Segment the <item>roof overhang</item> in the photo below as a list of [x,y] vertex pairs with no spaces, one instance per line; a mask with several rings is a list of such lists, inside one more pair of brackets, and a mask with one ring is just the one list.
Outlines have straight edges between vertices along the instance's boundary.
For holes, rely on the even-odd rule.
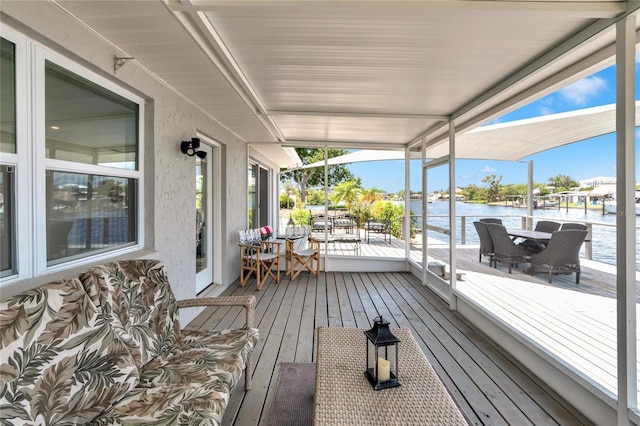
[[302,165],[302,161],[293,147],[283,147],[282,145],[274,143],[269,144],[265,143],[261,144],[250,144],[250,148],[254,150],[274,164],[278,169],[294,168]]
[[[640,10],[640,2],[613,0],[541,0],[469,1],[463,0],[395,1],[221,0],[39,1],[3,0],[2,9],[3,22],[18,23],[55,40],[58,22],[77,21],[112,45],[115,55],[135,58],[126,65],[151,74],[215,120],[234,137],[253,146],[275,144],[310,147],[321,146],[394,150],[417,149],[423,141],[433,144],[447,137],[447,122],[452,122],[460,135],[548,93],[612,64],[615,56],[616,22]],[[281,151],[267,146],[261,151],[282,155]]]
[[[615,118],[616,104],[602,106],[526,119],[478,127],[464,134],[456,135],[456,159],[483,159],[517,161],[538,153],[561,146],[585,140],[615,132]],[[364,149],[328,159],[327,164],[332,165],[385,160],[400,160],[405,158],[405,150],[368,150]],[[426,158],[433,159],[444,157],[449,153],[448,141],[442,141],[427,148]],[[640,123],[640,101],[637,101],[635,114],[636,123]],[[319,167],[324,165],[324,160],[303,166],[303,168]],[[410,159],[421,158],[420,152],[410,151]]]
[[[616,131],[616,104],[602,106],[514,121],[478,127],[464,134],[456,135],[456,158],[473,159],[487,159],[517,161],[538,153],[561,146],[612,133]],[[442,141],[437,144],[427,148],[427,157],[432,158],[438,158],[448,154],[448,141]],[[637,125],[640,121],[640,102],[636,102],[635,120]]]

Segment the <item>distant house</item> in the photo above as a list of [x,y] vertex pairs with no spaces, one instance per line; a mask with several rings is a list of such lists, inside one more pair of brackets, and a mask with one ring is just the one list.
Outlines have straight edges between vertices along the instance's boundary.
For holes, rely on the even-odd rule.
[[588,187],[594,188],[598,187],[602,185],[614,185],[615,187],[616,181],[616,177],[594,177],[584,180],[578,181],[581,188]]

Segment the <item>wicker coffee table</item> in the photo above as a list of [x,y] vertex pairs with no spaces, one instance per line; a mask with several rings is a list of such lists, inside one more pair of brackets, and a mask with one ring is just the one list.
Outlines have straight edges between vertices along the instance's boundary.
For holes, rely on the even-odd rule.
[[401,340],[399,347],[399,379],[401,386],[377,391],[373,389],[364,374],[366,340],[363,329],[320,327],[318,331],[318,346],[314,425],[439,425],[467,425],[466,421],[442,383],[413,338],[409,329],[392,329],[393,333]]

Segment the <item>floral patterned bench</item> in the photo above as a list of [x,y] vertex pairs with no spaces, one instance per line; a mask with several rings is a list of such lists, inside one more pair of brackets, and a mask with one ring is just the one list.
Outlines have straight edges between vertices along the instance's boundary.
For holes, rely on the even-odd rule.
[[[251,368],[250,357],[258,338],[258,330],[252,327],[255,296],[208,298],[176,301],[169,285],[163,264],[157,260],[120,261],[96,267],[76,278],[55,282],[19,294],[0,304],[0,424],[115,425],[135,424],[156,425],[193,424],[219,425],[231,394],[245,370],[245,388],[250,389]],[[238,305],[246,307],[246,323],[243,329],[217,331],[189,331],[180,329],[178,307]]]

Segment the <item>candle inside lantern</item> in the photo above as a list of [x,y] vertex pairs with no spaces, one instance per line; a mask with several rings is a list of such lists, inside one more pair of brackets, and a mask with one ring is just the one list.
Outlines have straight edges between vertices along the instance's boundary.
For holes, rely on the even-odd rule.
[[378,360],[378,381],[386,381],[390,380],[390,361],[387,360],[383,358],[379,357]]

